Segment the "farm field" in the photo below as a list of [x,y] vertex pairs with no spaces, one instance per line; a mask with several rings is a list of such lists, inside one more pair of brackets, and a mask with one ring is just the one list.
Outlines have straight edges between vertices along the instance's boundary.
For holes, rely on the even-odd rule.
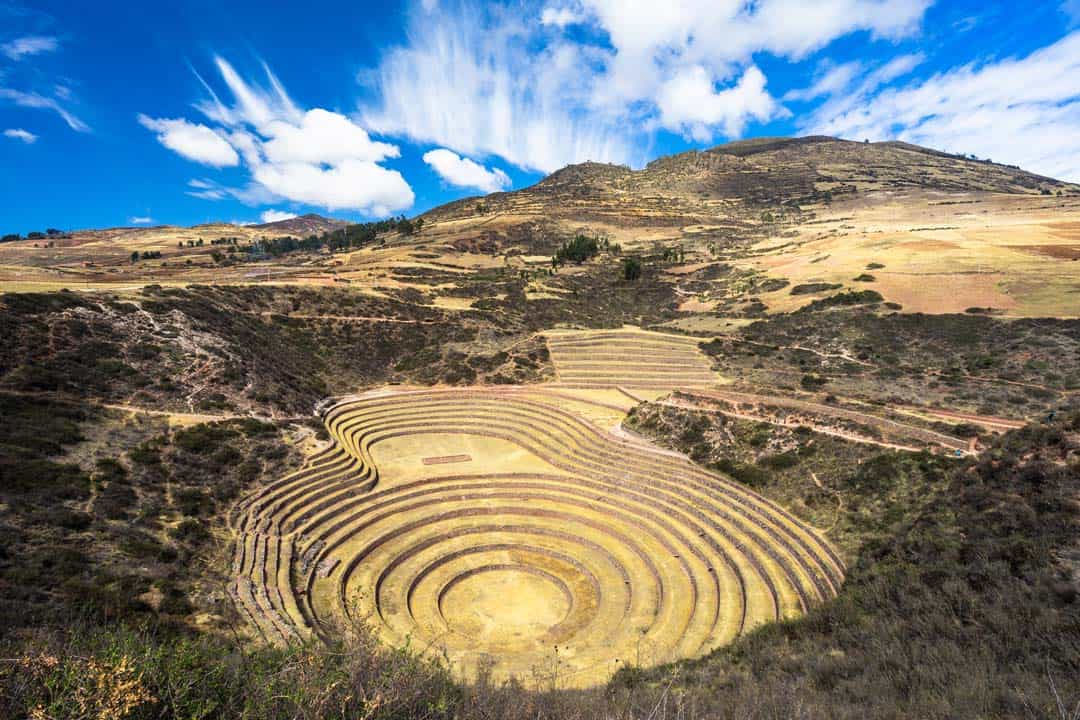
[[548,332],[547,340],[559,383],[572,388],[600,388],[623,387],[638,391],[669,391],[675,387],[709,387],[720,380],[711,370],[710,364],[697,347],[699,341],[695,338],[623,328],[619,330]]

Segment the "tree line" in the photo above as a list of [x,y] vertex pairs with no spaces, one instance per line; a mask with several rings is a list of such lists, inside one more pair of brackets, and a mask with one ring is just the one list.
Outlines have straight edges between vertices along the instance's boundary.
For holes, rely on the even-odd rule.
[[53,228],[50,228],[43,232],[39,231],[28,232],[25,238],[17,233],[6,234],[0,237],[0,243],[14,242],[25,239],[30,240],[41,240],[71,237],[69,233]]

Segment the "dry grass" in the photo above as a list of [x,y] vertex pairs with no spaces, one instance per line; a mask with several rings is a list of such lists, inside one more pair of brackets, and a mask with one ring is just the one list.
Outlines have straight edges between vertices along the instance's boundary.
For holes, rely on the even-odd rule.
[[[863,199],[834,205],[820,213],[819,221],[799,228],[797,240],[785,239],[783,252],[767,252],[780,241],[767,239],[756,249],[760,256],[739,261],[740,265],[791,281],[792,285],[814,282],[841,283],[848,287],[864,286],[879,291],[887,300],[901,304],[905,312],[943,313],[962,312],[971,307],[994,307],[1011,316],[1033,317],[1048,316],[1073,317],[1080,315],[1080,300],[1075,291],[1080,285],[1080,263],[1073,262],[1077,247],[1071,218],[1080,216],[1080,201],[970,193],[951,195],[947,206],[930,193],[912,193],[900,198]],[[771,311],[790,311],[810,302],[808,297],[794,297],[785,289],[762,296]],[[874,282],[852,283],[873,262],[885,267],[873,270]]]

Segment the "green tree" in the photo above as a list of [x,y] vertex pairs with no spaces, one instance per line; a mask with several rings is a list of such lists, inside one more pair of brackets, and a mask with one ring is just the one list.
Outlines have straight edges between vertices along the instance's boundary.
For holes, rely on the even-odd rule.
[[641,276],[642,272],[642,265],[640,261],[637,257],[628,257],[623,260],[622,271],[624,280],[631,282],[638,280]]
[[599,246],[596,239],[579,234],[573,240],[564,243],[555,253],[552,264],[556,266],[569,261],[580,264],[598,254]]

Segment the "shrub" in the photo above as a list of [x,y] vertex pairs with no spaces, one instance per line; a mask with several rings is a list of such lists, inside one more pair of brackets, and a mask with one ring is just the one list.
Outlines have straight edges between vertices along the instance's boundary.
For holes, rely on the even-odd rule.
[[841,288],[842,284],[826,283],[808,283],[795,286],[791,289],[790,294],[795,295],[811,294],[823,292]]
[[197,520],[191,519],[185,519],[172,529],[170,533],[174,540],[184,543],[195,544],[203,542],[209,538],[209,533],[202,523]]
[[763,467],[775,470],[781,470],[793,467],[799,463],[799,458],[797,454],[793,453],[781,453],[783,454],[768,455],[762,456],[757,460],[757,464]]

